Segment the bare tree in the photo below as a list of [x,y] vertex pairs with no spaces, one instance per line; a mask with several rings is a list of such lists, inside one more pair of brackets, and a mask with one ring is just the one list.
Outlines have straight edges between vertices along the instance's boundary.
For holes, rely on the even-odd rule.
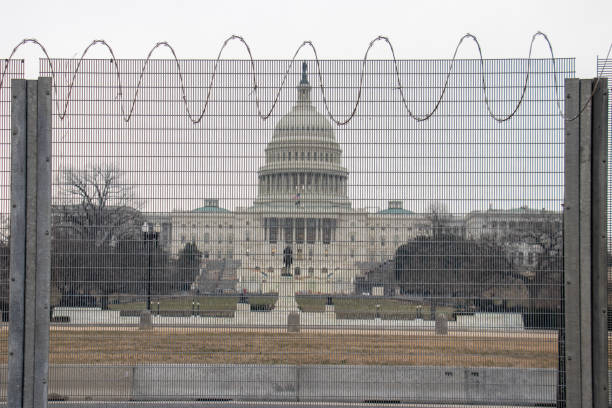
[[138,209],[139,205],[133,194],[133,187],[123,182],[124,174],[113,166],[94,165],[82,170],[69,168],[61,171],[58,181],[63,198],[63,203],[54,207],[54,216],[59,223],[58,227],[62,227],[68,235],[73,236],[92,243],[97,247],[108,245],[123,239],[128,239],[136,233],[135,227],[142,224],[142,218]]
[[112,165],[95,165],[80,169],[68,168],[60,171],[56,181],[61,199],[52,208],[53,223],[52,238],[52,280],[57,283],[62,293],[77,304],[86,300],[78,300],[78,296],[90,298],[95,295],[107,295],[125,282],[127,274],[140,282],[146,253],[142,246],[141,228],[144,218],[139,210],[139,204],[134,195],[133,187],[125,181],[125,174]]

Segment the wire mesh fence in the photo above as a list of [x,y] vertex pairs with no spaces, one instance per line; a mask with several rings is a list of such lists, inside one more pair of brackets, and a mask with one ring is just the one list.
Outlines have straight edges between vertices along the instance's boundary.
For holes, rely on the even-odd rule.
[[[607,287],[608,297],[608,330],[611,330],[612,326],[612,319],[611,315],[612,305],[612,257],[610,256],[612,245],[612,240],[609,233],[608,235],[607,240],[608,262],[608,283]],[[599,76],[608,78],[608,95],[610,95],[612,90],[612,60],[598,58],[596,67],[599,74]],[[608,231],[612,231],[612,218],[611,214],[612,206],[612,194],[610,194],[610,180],[612,180],[612,174],[609,167],[608,170],[608,190],[607,215]],[[610,123],[612,123],[612,103],[609,102],[608,109],[609,107],[608,119],[609,135],[608,140],[609,144],[608,159],[608,164],[612,156],[612,147],[610,147],[612,139],[612,132],[610,129]],[[612,367],[612,345],[608,339],[608,366]]]
[[[574,76],[574,60],[484,60],[458,60],[398,61],[398,76],[392,61],[306,61],[287,70],[291,61],[222,61],[194,60],[176,61],[151,60],[144,71],[142,60],[79,60],[40,60],[41,76],[55,72],[53,133],[52,324],[50,340],[50,392],[53,399],[272,399],[327,401],[410,401],[519,404],[556,402],[558,395],[562,279],[563,128],[563,79]],[[505,123],[492,120],[483,95],[483,79],[492,111],[497,114],[510,114],[520,99],[529,65],[530,82],[517,113]],[[454,69],[435,115],[423,122],[409,118],[402,96],[413,114],[424,115],[436,108],[449,69]]]
[[9,264],[10,248],[9,244],[10,230],[10,202],[11,158],[11,120],[11,89],[10,84],[11,80],[23,78],[24,72],[24,60],[11,60],[6,68],[5,83],[0,90],[0,310],[1,316],[0,331],[3,335],[0,339],[0,398],[6,398],[6,389],[8,349],[7,345],[9,298]]

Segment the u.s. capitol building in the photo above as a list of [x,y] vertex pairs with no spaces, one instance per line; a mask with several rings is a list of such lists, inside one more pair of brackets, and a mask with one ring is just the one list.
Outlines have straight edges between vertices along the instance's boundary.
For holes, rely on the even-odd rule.
[[301,80],[297,88],[297,100],[289,113],[280,119],[265,150],[265,164],[259,168],[257,196],[251,207],[229,211],[220,207],[217,199],[205,200],[204,206],[189,212],[176,212],[170,215],[171,233],[170,244],[173,254],[178,253],[187,242],[195,242],[205,260],[231,260],[239,266],[236,275],[238,290],[246,289],[255,292],[272,292],[277,290],[277,283],[283,270],[283,251],[289,245],[293,253],[292,273],[295,278],[297,290],[318,293],[349,293],[353,291],[355,276],[361,273],[358,264],[366,262],[378,262],[392,257],[398,246],[407,239],[427,233],[429,229],[427,219],[404,209],[401,201],[390,201],[388,209],[374,213],[352,207],[347,192],[349,173],[342,163],[342,151],[330,122],[311,104],[311,86],[304,66]]
[[[215,279],[231,280],[237,290],[253,292],[277,292],[283,270],[283,251],[290,246],[293,256],[292,272],[297,291],[316,293],[352,293],[355,289],[355,280],[371,265],[391,259],[400,245],[413,238],[432,234],[432,214],[417,214],[403,208],[403,201],[389,201],[388,208],[375,213],[352,207],[347,192],[349,173],[342,163],[342,150],[335,137],[334,130],[327,118],[316,110],[311,101],[311,88],[304,65],[301,81],[297,87],[297,100],[289,113],[280,119],[265,150],[265,164],[258,169],[257,197],[250,208],[239,207],[232,211],[219,207],[219,199],[206,199],[203,207],[187,212],[176,212],[150,220],[162,226],[162,244],[175,255],[189,242],[193,242],[203,254],[203,266],[220,263],[226,265]],[[541,246],[526,242],[504,242],[517,225],[534,224],[551,219],[560,226],[561,213],[524,207],[518,209],[477,211],[461,216],[448,216],[445,225],[449,233],[469,239],[492,239],[503,243],[512,262],[527,275],[535,265]]]

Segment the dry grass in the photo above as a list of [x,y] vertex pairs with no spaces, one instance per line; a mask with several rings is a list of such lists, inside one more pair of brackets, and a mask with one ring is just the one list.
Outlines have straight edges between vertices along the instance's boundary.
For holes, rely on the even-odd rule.
[[[286,364],[405,365],[413,365],[552,368],[557,366],[557,340],[555,335],[536,336],[532,335],[517,336],[468,334],[444,336],[438,336],[428,333],[392,333],[355,332],[349,333],[316,331],[296,333],[256,331],[196,329],[157,329],[152,331],[97,329],[52,330],[50,334],[50,364],[139,364],[143,363]],[[0,363],[6,363],[6,330],[0,333]]]

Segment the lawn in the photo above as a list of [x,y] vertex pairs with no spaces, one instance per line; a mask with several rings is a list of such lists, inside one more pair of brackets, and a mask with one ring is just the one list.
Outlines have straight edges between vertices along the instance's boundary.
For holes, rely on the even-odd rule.
[[[184,328],[158,328],[151,331],[144,331],[122,328],[53,328],[50,333],[50,364],[126,364],[171,363],[191,364],[198,363],[229,364],[327,364],[350,365],[432,365],[436,366],[553,368],[557,366],[557,339],[555,333],[486,334],[468,333],[439,336],[429,333],[344,332],[340,330],[303,331],[299,333],[288,333],[284,330],[255,330]],[[7,329],[0,332],[0,363],[6,363]]]
[[[420,306],[413,302],[400,300],[369,297],[334,297],[333,301],[338,318],[374,318],[378,312],[382,319],[412,319],[419,317],[430,320],[433,316],[429,305]],[[153,297],[152,302],[152,311],[167,314],[174,312],[182,313],[194,311],[209,315],[224,314],[235,311],[239,296],[176,296],[172,297]],[[327,296],[296,296],[296,301],[303,312],[324,312]],[[271,308],[277,300],[277,296],[249,296],[248,300],[251,305],[257,305],[263,308]],[[140,311],[145,308],[145,302],[130,302],[108,305],[111,310]],[[445,313],[448,318],[452,318],[453,308],[440,306],[436,308],[436,314]]]

